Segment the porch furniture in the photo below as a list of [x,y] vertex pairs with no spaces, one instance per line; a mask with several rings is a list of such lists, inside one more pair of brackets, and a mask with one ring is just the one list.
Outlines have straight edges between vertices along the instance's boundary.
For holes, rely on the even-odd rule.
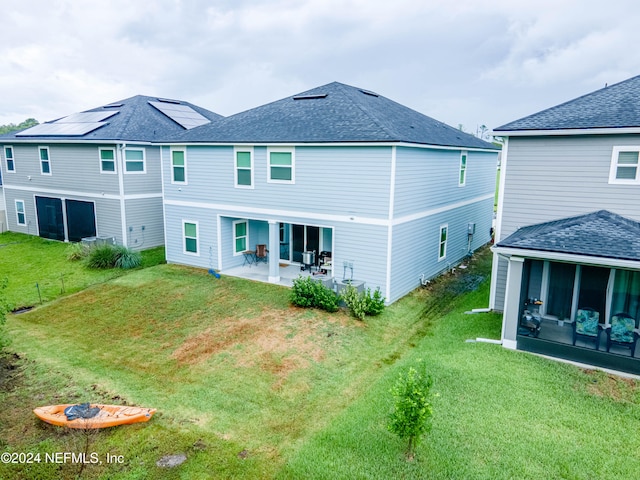
[[599,350],[600,337],[599,314],[600,313],[591,308],[582,308],[577,311],[576,318],[572,324],[573,336],[573,345],[575,346],[577,338],[581,337],[587,340],[595,341],[596,350]]
[[637,324],[635,319],[626,313],[617,313],[611,317],[610,326],[606,329],[607,337],[607,352],[609,352],[611,345],[615,345],[631,349],[631,356],[634,357],[635,353],[636,344],[639,337],[637,330]]
[[255,262],[256,264],[260,262],[268,263],[268,257],[267,259],[268,252],[267,245],[265,244],[257,244],[256,247],[255,258]]
[[256,260],[256,252],[251,250],[247,250],[242,252],[244,259],[243,266],[247,264],[250,266],[255,263],[257,263]]

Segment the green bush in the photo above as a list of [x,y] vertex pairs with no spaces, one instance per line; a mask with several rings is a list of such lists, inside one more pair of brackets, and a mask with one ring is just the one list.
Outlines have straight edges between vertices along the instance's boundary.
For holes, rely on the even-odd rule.
[[365,318],[367,307],[367,301],[364,292],[360,293],[354,286],[348,285],[343,291],[341,295],[342,299],[350,310],[353,316],[363,321]]
[[385,304],[384,305],[385,299],[382,295],[379,288],[372,295],[369,287],[366,291],[358,292],[356,288],[349,284],[343,291],[341,295],[342,299],[350,310],[353,316],[363,321],[366,315],[370,315],[373,316],[378,315],[384,310]]
[[76,261],[81,260],[85,258],[89,255],[90,251],[90,246],[81,242],[77,242],[75,243],[71,243],[67,248],[67,259],[71,261]]
[[142,262],[142,258],[140,253],[123,246],[119,246],[115,247],[116,257],[115,266],[122,269],[130,269],[135,268],[140,266]]
[[385,305],[385,297],[383,297],[379,287],[378,289],[377,287],[372,296],[371,291],[368,287],[367,289],[366,296],[366,314],[372,316],[378,315],[384,311]]
[[338,310],[338,299],[334,292],[325,286],[320,282],[310,277],[304,277],[300,276],[293,280],[293,284],[290,295],[290,300],[294,305],[305,308],[318,308],[330,312],[334,312]]
[[117,258],[115,247],[106,243],[105,245],[101,245],[91,248],[87,260],[87,266],[91,268],[101,269],[114,268]]

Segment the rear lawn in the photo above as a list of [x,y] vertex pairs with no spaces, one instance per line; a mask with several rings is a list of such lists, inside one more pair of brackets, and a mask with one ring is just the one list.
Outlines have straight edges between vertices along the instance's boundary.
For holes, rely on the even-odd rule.
[[[290,307],[286,288],[225,277],[217,280],[203,271],[166,264],[136,271],[20,315],[11,315],[7,323],[18,370],[5,370],[0,401],[0,448],[10,452],[58,452],[83,450],[100,454],[123,455],[123,464],[0,464],[0,478],[72,478],[83,468],[82,478],[633,478],[640,469],[640,438],[632,433],[640,430],[640,390],[636,382],[580,369],[486,343],[466,343],[466,339],[500,336],[500,316],[495,314],[465,315],[464,311],[487,305],[490,254],[478,254],[465,275],[444,277],[402,299],[379,316],[360,323],[342,312],[333,315]],[[388,391],[401,370],[423,358],[434,378],[434,426],[412,463],[403,459],[404,444],[385,430],[385,417],[392,402]],[[96,400],[156,407],[160,411],[149,423],[109,429],[90,437],[40,423],[30,412],[37,405]],[[155,466],[160,456],[184,452],[188,461],[171,471]]]
[[[0,233],[0,279],[7,278],[9,283],[4,293],[13,309],[32,306],[48,301],[63,295],[79,291],[97,283],[101,283],[124,274],[125,271],[117,269],[97,270],[84,267],[81,262],[70,262],[65,258],[70,244],[45,239],[35,236],[10,232]],[[142,252],[144,266],[149,266],[164,262],[164,249],[160,247]]]

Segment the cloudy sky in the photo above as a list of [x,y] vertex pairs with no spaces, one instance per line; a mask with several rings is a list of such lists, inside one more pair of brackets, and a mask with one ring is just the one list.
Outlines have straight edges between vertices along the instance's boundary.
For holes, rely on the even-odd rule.
[[374,91],[439,120],[475,134],[480,124],[493,128],[640,73],[640,4],[635,0],[490,0],[22,0],[4,3],[0,43],[0,124],[18,123],[31,116],[42,122],[139,94],[184,99],[226,116],[334,81],[338,81]]

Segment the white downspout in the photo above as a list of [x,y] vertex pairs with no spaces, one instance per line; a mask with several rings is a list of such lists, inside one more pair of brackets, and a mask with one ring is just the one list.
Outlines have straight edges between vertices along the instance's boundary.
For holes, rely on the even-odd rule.
[[124,149],[126,148],[126,144],[118,144],[116,150],[116,154],[118,166],[119,195],[122,238],[122,244],[126,247],[128,246],[128,242],[125,201],[124,186]]

